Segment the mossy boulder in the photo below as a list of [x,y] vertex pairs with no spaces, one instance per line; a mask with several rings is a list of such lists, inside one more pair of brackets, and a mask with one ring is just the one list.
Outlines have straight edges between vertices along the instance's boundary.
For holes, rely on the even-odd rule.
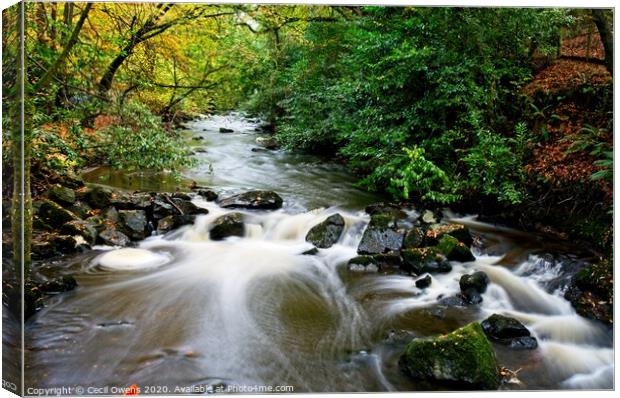
[[415,248],[402,250],[401,253],[403,260],[403,264],[402,266],[405,271],[420,275],[424,273],[447,273],[451,271],[452,267],[443,255],[434,247],[426,247],[424,248]]
[[452,261],[467,262],[474,261],[475,258],[471,251],[464,243],[460,242],[454,237],[450,235],[446,234],[441,237],[436,247],[437,247],[438,251],[444,255],[447,259]]
[[386,254],[366,255],[359,255],[349,260],[348,265],[348,269],[352,271],[374,272],[381,271],[388,271],[391,269],[396,270],[402,265],[402,259],[398,253],[384,253]]
[[313,244],[318,248],[329,248],[339,240],[344,230],[345,222],[344,218],[340,214],[336,214],[330,215],[327,219],[311,228],[307,234],[305,240]]
[[399,362],[400,368],[408,375],[414,379],[433,383],[444,384],[460,389],[481,390],[493,390],[499,388],[500,380],[497,361],[492,346],[479,323],[473,322],[448,334],[436,337],[412,340],[407,346]]
[[417,248],[422,247],[424,240],[425,234],[423,229],[417,227],[408,231],[405,235],[402,248],[404,249]]
[[83,219],[87,218],[92,210],[92,208],[85,202],[81,201],[77,201],[70,206],[66,208],[78,216]]
[[575,274],[565,294],[565,298],[570,301],[573,306],[580,315],[591,319],[598,320],[608,325],[613,325],[613,261],[610,259],[605,259],[593,264],[585,267]]
[[79,236],[83,237],[85,241],[89,244],[94,244],[97,236],[97,231],[94,226],[90,223],[85,221],[77,220],[75,221],[70,221],[64,224],[60,229],[60,231],[62,234],[74,236]]
[[55,228],[59,228],[67,222],[72,221],[79,220],[78,216],[72,212],[64,208],[58,204],[50,200],[45,199],[42,200],[38,211],[38,215],[42,222],[51,226]]
[[75,191],[69,188],[59,185],[55,185],[49,189],[48,194],[48,198],[62,205],[66,205],[67,206],[71,205],[76,202],[76,198]]
[[244,216],[240,213],[231,213],[218,217],[212,224],[209,231],[210,239],[215,241],[222,240],[228,237],[233,236],[243,237],[245,233]]
[[481,271],[477,271],[470,275],[462,275],[459,281],[462,296],[468,304],[477,304],[482,302],[481,294],[485,292],[490,281],[486,273]]
[[110,206],[112,200],[114,195],[112,190],[100,186],[96,186],[86,192],[85,198],[88,204],[94,208],[104,208]]
[[432,246],[438,244],[441,238],[445,235],[450,235],[467,246],[471,246],[473,240],[469,231],[466,227],[460,224],[434,224],[428,228],[425,234],[425,242],[427,246]]

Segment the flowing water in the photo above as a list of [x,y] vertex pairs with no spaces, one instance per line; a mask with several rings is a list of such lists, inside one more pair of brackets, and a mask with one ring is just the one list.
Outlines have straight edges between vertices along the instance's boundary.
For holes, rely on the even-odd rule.
[[[255,146],[256,124],[235,114],[194,121],[188,127],[206,151],[197,154],[205,161],[185,176],[225,194],[250,189],[274,189],[286,200],[283,208],[276,211],[246,211],[246,236],[210,242],[207,231],[212,220],[229,211],[196,197],[195,204],[209,209],[209,214],[198,217],[195,223],[163,236],[152,236],[130,250],[105,247],[70,259],[59,265],[67,272],[77,274],[79,289],[57,297],[27,324],[27,385],[42,387],[73,385],[114,388],[137,384],[150,393],[188,392],[174,387],[234,386],[261,387],[293,386],[295,391],[394,391],[427,388],[408,379],[398,370],[398,358],[410,338],[449,332],[473,320],[481,320],[496,312],[521,320],[539,340],[539,349],[517,352],[495,344],[499,364],[517,372],[516,379],[501,388],[516,389],[613,388],[613,354],[611,330],[579,316],[561,295],[578,261],[570,256],[526,255],[513,266],[498,265],[503,253],[488,254],[484,244],[478,247],[474,263],[455,263],[450,273],[434,275],[430,288],[417,289],[411,276],[347,271],[346,262],[353,256],[369,217],[363,211],[364,205],[381,199],[357,189],[343,168],[318,158],[296,155],[282,151],[250,151]],[[485,271],[492,280],[480,306],[451,307],[438,304],[438,298],[457,294],[460,275],[477,270]],[[344,217],[347,228],[337,244],[314,255],[302,255],[311,246],[304,241],[307,230],[337,211]],[[501,241],[506,230],[486,233]],[[232,128],[236,133],[221,134],[218,127]]]

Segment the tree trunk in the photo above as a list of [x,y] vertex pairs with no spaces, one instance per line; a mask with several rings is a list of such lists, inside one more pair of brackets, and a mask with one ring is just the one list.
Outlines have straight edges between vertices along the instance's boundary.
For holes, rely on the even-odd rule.
[[94,3],[87,3],[81,14],[79,19],[68,41],[65,45],[63,51],[51,66],[47,70],[43,76],[38,80],[34,88],[35,92],[44,88],[51,80],[58,69],[64,62],[73,47],[77,42],[80,31],[93,4]]
[[598,30],[604,47],[605,53],[605,66],[613,77],[613,34],[611,24],[607,18],[605,13],[609,10],[597,9],[593,9],[592,12],[593,19],[596,25]]
[[[116,73],[125,60],[133,53],[135,47],[152,36],[147,36],[149,33],[157,30],[157,21],[161,19],[173,6],[173,3],[166,4],[160,3],[156,7],[160,12],[153,18],[149,18],[139,30],[132,35],[128,43],[107,68],[98,85],[98,91],[100,96],[105,97],[111,88]],[[157,34],[162,33],[168,28],[165,28],[160,30]]]
[[[20,50],[15,59],[17,66],[17,77],[12,88],[10,101],[11,105],[11,147],[13,171],[13,191],[11,207],[11,216],[13,247],[13,260],[16,276],[19,280],[28,276],[30,267],[31,257],[32,213],[32,203],[30,189],[30,163],[31,119],[21,115],[26,103],[25,99],[27,94],[25,87],[27,80],[24,75],[25,69],[23,54]],[[20,2],[19,9],[20,14],[17,19],[17,29],[20,37],[19,48],[24,49],[24,39],[22,34],[25,22],[25,2]]]
[[63,15],[64,30],[61,38],[64,43],[67,40],[68,36],[68,32],[70,31],[72,22],[73,14],[73,7],[74,7],[73,3],[68,2],[64,4]]
[[109,65],[99,83],[98,88],[99,94],[104,97],[111,88],[114,77],[116,73],[120,67],[124,62],[131,54],[135,46],[131,41]]

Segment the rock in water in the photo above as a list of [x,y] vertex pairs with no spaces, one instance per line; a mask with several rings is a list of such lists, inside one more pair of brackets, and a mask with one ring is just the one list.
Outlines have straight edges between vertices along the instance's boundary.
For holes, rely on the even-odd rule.
[[459,241],[463,243],[468,246],[472,245],[473,241],[472,237],[468,229],[464,226],[460,224],[440,224],[436,225],[433,225],[426,231],[425,242],[428,245],[436,245],[443,236],[447,234],[451,235]]
[[282,207],[283,199],[276,193],[272,191],[251,191],[239,194],[223,199],[219,203],[219,205],[224,208],[235,208],[258,209],[278,209]]
[[97,232],[94,226],[90,223],[86,221],[70,221],[61,226],[60,232],[63,234],[74,236],[78,235],[84,238],[87,243],[91,245],[94,244],[97,236]]
[[130,243],[130,239],[124,234],[114,229],[109,228],[101,232],[98,237],[101,242],[106,245],[112,246],[116,246],[125,247]]
[[455,238],[449,235],[442,236],[437,245],[437,249],[444,255],[446,256],[448,260],[463,262],[468,262],[475,261],[475,258],[470,250],[464,243],[460,242]]
[[422,289],[426,288],[430,286],[432,282],[432,278],[431,276],[427,274],[427,275],[423,277],[416,280],[415,282],[415,286],[420,289]]
[[227,128],[221,127],[219,129],[220,134],[221,133],[233,133],[234,131],[235,130]]
[[460,389],[476,389],[489,390],[498,389],[500,381],[497,362],[493,348],[479,323],[473,322],[449,334],[431,338],[415,339],[408,344],[399,362],[399,366],[403,371],[414,379],[440,383],[447,383]]
[[211,190],[198,190],[198,195],[202,196],[205,200],[209,201],[213,201],[217,200],[218,196],[218,194]]
[[348,261],[348,269],[352,271],[377,272],[378,271],[386,272],[398,270],[402,264],[402,259],[398,253],[385,253],[387,254],[364,255],[360,255],[353,258]]
[[401,251],[403,259],[403,270],[419,275],[426,273],[447,273],[451,271],[452,267],[445,257],[439,253],[437,249],[433,247],[426,247],[424,248],[420,248],[406,249]]
[[189,200],[185,200],[180,198],[173,198],[172,201],[183,213],[183,215],[189,215],[208,214],[208,209],[202,208],[197,206]]
[[277,149],[278,145],[274,137],[260,137],[256,138],[256,143],[262,147],[266,149],[271,149],[269,150]]
[[424,231],[420,228],[413,228],[406,233],[403,244],[403,249],[417,248],[421,247],[424,240]]
[[536,338],[532,336],[529,330],[520,322],[516,319],[497,314],[494,314],[480,323],[486,335],[493,340],[503,344],[508,345],[512,348],[517,349],[534,349],[538,346]]
[[328,248],[337,242],[342,234],[345,224],[343,217],[339,214],[333,214],[327,218],[327,219],[311,228],[307,234],[305,240],[308,242],[313,243],[318,248]]
[[364,232],[357,250],[358,254],[380,254],[400,250],[403,244],[404,236],[404,231],[397,228],[396,221],[393,216],[382,214],[377,215],[373,215],[370,222]]
[[460,278],[459,285],[463,296],[466,301],[471,304],[479,304],[482,300],[481,294],[485,292],[488,284],[490,283],[488,276],[483,271],[477,271],[470,275],[464,275]]
[[188,224],[193,224],[196,218],[196,215],[170,215],[158,220],[157,225],[157,233],[161,234],[168,232],[172,230]]
[[239,213],[231,213],[219,217],[212,223],[209,233],[210,235],[210,239],[215,241],[224,239],[231,236],[243,237],[245,233],[245,227],[243,221],[243,214]]
[[141,210],[122,210],[118,212],[119,214],[119,221],[122,230],[127,236],[133,240],[140,240],[145,239],[147,232],[147,224],[148,224],[145,211]]

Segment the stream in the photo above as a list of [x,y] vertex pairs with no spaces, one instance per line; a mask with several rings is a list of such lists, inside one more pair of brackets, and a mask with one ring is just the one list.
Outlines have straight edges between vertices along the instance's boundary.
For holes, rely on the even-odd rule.
[[[425,388],[400,372],[397,360],[410,339],[449,332],[467,323],[497,313],[519,319],[540,342],[536,350],[516,351],[494,343],[499,364],[516,372],[518,380],[503,385],[502,389],[613,389],[613,336],[608,328],[577,315],[563,294],[571,276],[581,264],[578,256],[526,252],[512,266],[498,265],[506,251],[519,249],[519,240],[505,238],[506,231],[486,226],[474,250],[476,261],[467,263],[452,262],[452,272],[434,275],[430,288],[416,289],[413,276],[349,271],[346,264],[354,255],[369,217],[364,211],[365,205],[387,199],[361,190],[342,166],[312,156],[256,149],[257,121],[232,114],[201,119],[187,124],[188,136],[201,162],[183,177],[214,189],[222,196],[254,189],[276,190],[284,199],[284,208],[273,211],[246,211],[246,236],[210,242],[207,227],[218,217],[231,211],[197,197],[192,202],[210,210],[193,224],[141,242],[135,251],[98,246],[91,252],[67,258],[58,266],[77,277],[78,289],[56,297],[26,324],[26,386],[48,387],[72,385],[125,388],[132,384],[150,388],[141,392],[172,394],[186,391],[174,388],[215,388],[219,386],[292,386],[295,392],[409,391]],[[437,299],[459,293],[459,276],[478,270],[486,272],[491,281],[480,305],[454,308],[440,304]],[[312,246],[304,240],[309,229],[337,211],[345,219],[345,230],[337,244],[314,255],[301,255]],[[99,169],[86,174],[85,179],[128,189],[173,189],[174,181],[157,183]],[[220,134],[219,127],[231,128],[234,133]]]

